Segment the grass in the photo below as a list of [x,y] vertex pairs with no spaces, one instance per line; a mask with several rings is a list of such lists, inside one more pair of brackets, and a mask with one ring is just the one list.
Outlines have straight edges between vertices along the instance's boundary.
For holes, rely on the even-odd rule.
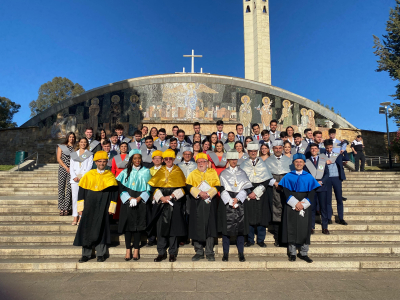
[[14,165],[0,165],[0,171],[7,171],[15,167]]

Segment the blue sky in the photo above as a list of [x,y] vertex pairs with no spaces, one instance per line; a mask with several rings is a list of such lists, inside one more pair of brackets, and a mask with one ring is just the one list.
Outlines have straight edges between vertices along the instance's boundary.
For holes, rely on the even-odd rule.
[[[102,0],[68,1],[53,0],[29,1],[12,0],[0,2],[1,17],[0,22],[0,94],[22,105],[21,111],[13,118],[20,125],[30,118],[29,101],[36,99],[39,86],[57,76],[66,77],[80,84],[87,90],[106,84],[130,78],[181,71],[183,66],[190,71],[190,59],[181,56],[194,50],[205,57],[197,60],[196,71],[203,67],[207,73],[244,77],[244,58],[242,0],[201,0],[106,1]],[[272,84],[315,101],[319,99],[325,104],[332,106],[354,125],[362,129],[386,131],[384,117],[378,114],[379,102],[393,100],[389,95],[395,92],[395,84],[386,73],[375,73],[377,65],[373,50],[373,34],[380,36],[384,34],[390,7],[395,5],[395,0],[344,0],[328,1],[270,0],[271,49],[272,61]],[[394,123],[390,121],[391,131],[397,130]]]

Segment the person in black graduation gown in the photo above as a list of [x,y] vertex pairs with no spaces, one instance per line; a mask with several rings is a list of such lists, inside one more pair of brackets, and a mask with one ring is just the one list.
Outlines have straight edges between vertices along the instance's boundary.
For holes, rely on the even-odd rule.
[[238,153],[236,150],[232,150],[227,153],[227,159],[230,166],[220,173],[221,193],[221,198],[218,209],[218,228],[219,232],[222,232],[223,240],[223,256],[222,261],[228,261],[229,259],[230,237],[236,236],[236,242],[239,255],[239,262],[245,262],[244,251],[244,241],[245,237],[249,232],[249,222],[244,203],[248,195],[251,191],[252,185],[245,172],[237,166],[238,157]]
[[119,174],[117,178],[119,188],[119,192],[122,204],[120,208],[120,217],[118,227],[118,231],[125,234],[126,255],[124,260],[128,261],[132,258],[131,245],[132,235],[134,239],[133,243],[134,251],[133,260],[140,260],[140,255],[139,251],[141,238],[141,234],[146,228],[146,215],[147,207],[146,203],[149,198],[150,186],[146,183],[151,179],[150,170],[143,166],[142,165],[142,157],[141,150],[133,149],[129,153],[128,167]]
[[283,242],[288,244],[288,251],[289,261],[295,261],[298,246],[300,249],[299,258],[309,263],[313,262],[308,256],[308,252],[310,243],[312,215],[311,206],[314,200],[315,190],[321,186],[311,174],[303,170],[306,160],[305,154],[298,153],[293,156],[293,162],[295,170],[285,175],[279,183],[283,189],[287,200],[287,204],[283,206],[282,239]]
[[79,191],[77,207],[78,213],[81,217],[81,219],[75,238],[73,245],[82,247],[82,256],[79,262],[82,263],[87,262],[91,257],[93,247],[95,247],[98,262],[104,262],[107,251],[107,247],[111,242],[109,218],[109,214],[114,214],[116,208],[118,196],[118,184],[114,176],[111,171],[105,169],[108,161],[108,156],[106,152],[102,151],[97,151],[94,157],[97,168],[89,171],[82,178],[79,183]]
[[167,248],[169,247],[169,262],[175,262],[178,251],[177,237],[187,236],[187,226],[185,218],[184,203],[186,200],[185,194],[186,180],[185,176],[180,168],[173,164],[175,159],[175,152],[169,148],[163,154],[163,158],[165,163],[150,180],[148,183],[152,188],[154,203],[153,212],[153,216],[146,230],[149,234],[156,225],[157,231],[157,247],[158,255],[153,261],[160,262],[167,258]]
[[257,245],[263,248],[266,247],[265,241],[266,233],[266,229],[272,220],[272,209],[273,195],[272,186],[269,186],[269,182],[273,177],[267,166],[263,160],[257,156],[260,146],[259,142],[255,141],[248,144],[247,149],[249,159],[245,160],[240,166],[246,173],[253,186],[250,193],[247,198],[248,201],[245,201],[245,207],[249,221],[250,226],[249,229],[248,240],[244,246],[249,247],[255,244],[255,233],[257,233]]
[[189,197],[190,205],[189,232],[189,238],[192,239],[196,253],[193,257],[191,261],[197,261],[204,258],[204,247],[207,260],[210,261],[215,261],[215,254],[213,249],[214,245],[214,238],[218,237],[217,217],[218,205],[218,197],[216,197],[220,185],[220,181],[216,171],[212,168],[207,168],[208,164],[208,156],[204,153],[200,153],[196,156],[197,168],[190,173],[186,180]]

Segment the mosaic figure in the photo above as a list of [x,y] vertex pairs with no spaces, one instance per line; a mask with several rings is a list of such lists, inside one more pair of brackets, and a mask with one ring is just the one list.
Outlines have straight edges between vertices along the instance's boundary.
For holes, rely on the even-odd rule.
[[263,129],[268,129],[269,127],[270,122],[272,119],[272,111],[271,106],[273,102],[269,97],[265,97],[262,99],[263,107],[262,105],[261,109],[259,105],[256,109],[260,111],[262,123],[263,125]]
[[292,108],[293,104],[288,100],[284,100],[282,103],[283,107],[282,112],[282,114],[278,122],[280,122],[279,123],[283,121],[282,130],[285,130],[287,127],[292,125],[292,116],[293,118],[292,112]]
[[113,129],[119,122],[121,114],[120,99],[121,98],[117,95],[113,95],[111,98],[111,102],[112,102],[110,110],[110,130],[114,130]]
[[244,135],[246,136],[251,135],[251,129],[252,111],[250,105],[251,101],[249,96],[245,95],[246,96],[242,96],[241,101],[243,103],[240,107],[239,112],[239,117],[240,121],[243,125],[244,129]]
[[97,133],[98,125],[98,115],[100,112],[99,100],[98,98],[94,98],[91,100],[91,104],[89,107],[89,127],[91,127],[93,128],[93,132],[94,134]]
[[311,109],[307,111],[308,121],[307,128],[311,128],[313,132],[314,131],[316,130],[315,120],[314,115],[315,117],[315,112]]
[[298,125],[298,130],[300,134],[303,134],[304,130],[307,128],[308,124],[308,119],[307,110],[306,108],[302,108],[300,111],[301,115],[301,122],[299,126]]

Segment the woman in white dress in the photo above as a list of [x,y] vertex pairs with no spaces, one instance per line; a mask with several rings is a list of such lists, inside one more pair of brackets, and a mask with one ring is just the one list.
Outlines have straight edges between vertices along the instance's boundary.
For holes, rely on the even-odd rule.
[[72,197],[72,212],[73,220],[72,225],[79,225],[80,218],[78,222],[77,202],[78,200],[79,186],[79,181],[86,173],[92,169],[93,161],[93,154],[88,149],[89,144],[87,139],[84,137],[79,139],[78,144],[79,149],[71,153],[70,164],[70,178]]

